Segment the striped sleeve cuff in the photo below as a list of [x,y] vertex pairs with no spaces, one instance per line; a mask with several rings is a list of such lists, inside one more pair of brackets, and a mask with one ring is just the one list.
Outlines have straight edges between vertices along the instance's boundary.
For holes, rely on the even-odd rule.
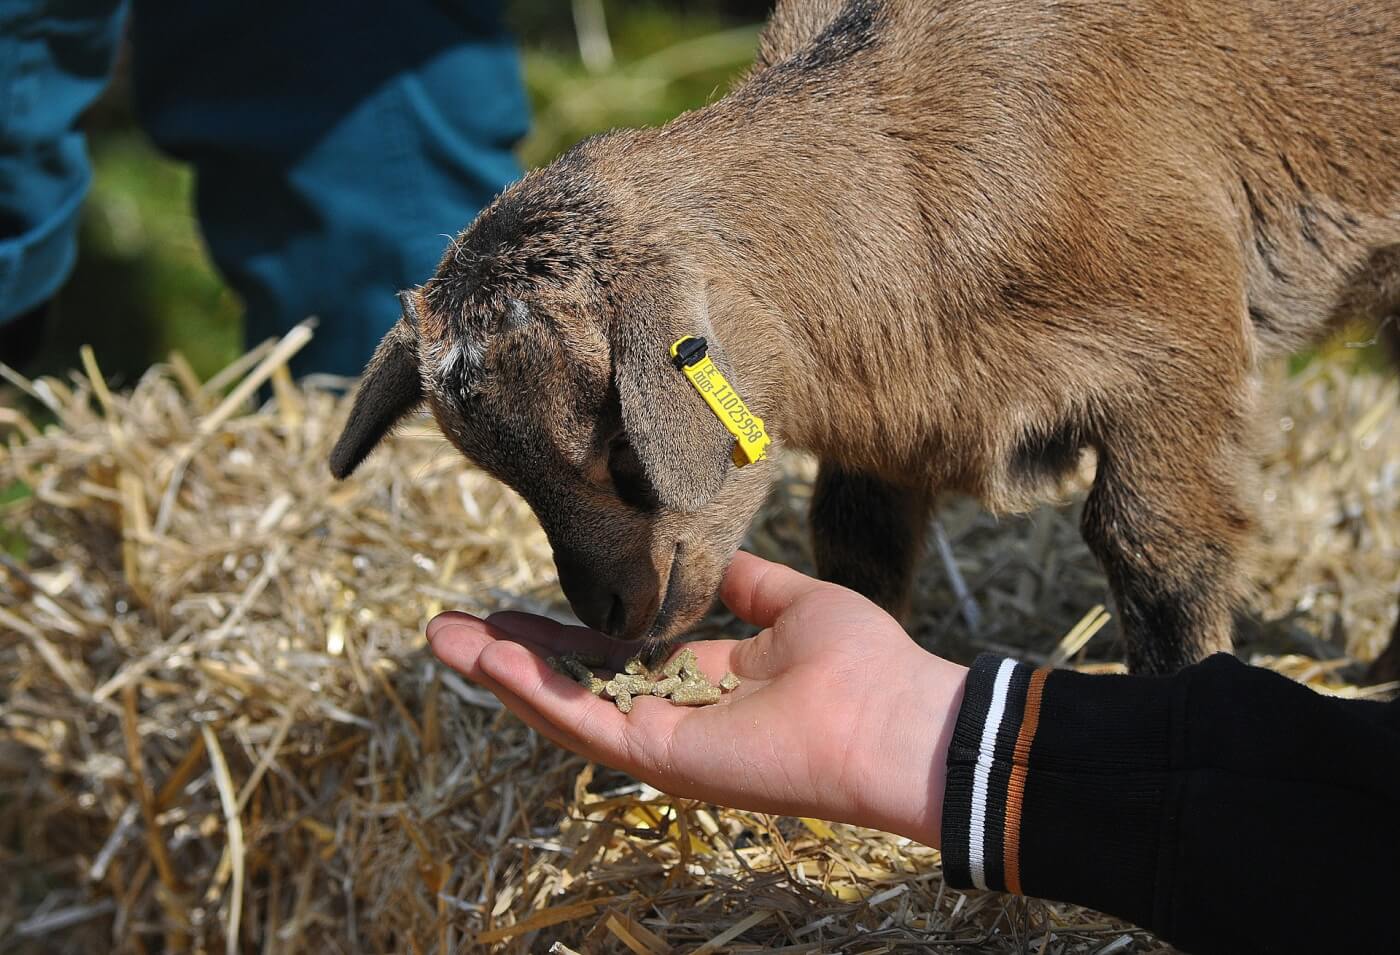
[[1029,754],[1038,725],[1040,705],[1048,668],[1037,670],[1013,660],[983,654],[971,669],[949,752],[943,816],[942,847],[945,877],[954,886],[1021,893],[1019,838]]
[[1118,676],[1091,676],[1064,670],[1040,669],[985,653],[972,667],[949,749],[941,831],[945,880],[953,887],[986,889],[1079,902],[1147,924],[1152,917],[1154,888],[1166,875],[1157,849],[1172,818],[1168,793],[1174,691],[1170,679]]

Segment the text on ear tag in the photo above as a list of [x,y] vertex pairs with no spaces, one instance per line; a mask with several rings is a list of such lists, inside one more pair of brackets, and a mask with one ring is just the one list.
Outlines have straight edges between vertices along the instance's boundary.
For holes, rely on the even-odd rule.
[[761,418],[751,412],[744,401],[708,355],[708,347],[705,339],[686,335],[671,345],[670,354],[674,363],[696,389],[719,420],[736,439],[732,457],[737,468],[766,459],[771,441]]

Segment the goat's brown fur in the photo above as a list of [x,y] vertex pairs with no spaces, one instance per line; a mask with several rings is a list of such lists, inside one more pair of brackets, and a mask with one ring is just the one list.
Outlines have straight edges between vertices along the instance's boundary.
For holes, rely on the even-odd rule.
[[[1247,578],[1251,414],[1261,359],[1313,340],[1354,316],[1380,321],[1400,312],[1400,13],[1393,1],[1157,0],[781,0],[749,74],[728,97],[655,130],[628,130],[589,140],[512,187],[457,240],[421,293],[422,319],[400,327],[416,341],[422,390],[449,439],[527,497],[552,539],[565,588],[583,620],[627,636],[665,639],[701,615],[772,474],[767,464],[736,471],[727,463],[728,437],[666,360],[669,343],[684,333],[708,335],[717,359],[784,445],[814,452],[822,462],[813,514],[819,569],[896,609],[904,604],[932,502],[939,491],[966,491],[998,511],[1020,510],[1045,496],[1088,450],[1098,457],[1082,529],[1114,588],[1134,670],[1168,671],[1231,644],[1231,615]],[[346,446],[365,447],[378,433],[348,430]],[[379,401],[372,374],[359,401]]]

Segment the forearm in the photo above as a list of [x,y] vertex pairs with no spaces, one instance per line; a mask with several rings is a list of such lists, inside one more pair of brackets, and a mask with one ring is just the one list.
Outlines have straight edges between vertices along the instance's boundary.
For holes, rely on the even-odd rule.
[[941,829],[946,878],[957,887],[980,887],[1079,902],[1131,920],[1195,951],[1320,951],[1350,931],[1382,951],[1400,943],[1400,927],[1381,918],[1400,881],[1400,741],[1395,712],[1381,705],[1327,699],[1280,677],[1220,656],[1169,678],[1103,677],[1040,669],[984,656],[971,671],[949,752]]

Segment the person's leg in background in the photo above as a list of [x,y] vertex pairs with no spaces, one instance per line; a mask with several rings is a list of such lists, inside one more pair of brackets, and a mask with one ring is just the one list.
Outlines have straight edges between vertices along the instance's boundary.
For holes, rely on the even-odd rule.
[[126,0],[0,0],[0,362],[24,366],[39,350],[46,307],[71,272],[76,258],[79,210],[92,178],[83,135],[75,128],[78,118],[105,88],[114,63]]
[[511,149],[527,128],[528,110],[516,52],[493,0],[405,0],[399,3],[290,4],[261,1],[134,0],[132,44],[137,109],[143,126],[160,147],[195,165],[197,210],[213,259],[245,304],[249,343],[282,333],[310,314],[321,320],[314,339],[292,364],[295,373],[357,374],[399,313],[394,293],[429,278],[445,245],[518,171]]

